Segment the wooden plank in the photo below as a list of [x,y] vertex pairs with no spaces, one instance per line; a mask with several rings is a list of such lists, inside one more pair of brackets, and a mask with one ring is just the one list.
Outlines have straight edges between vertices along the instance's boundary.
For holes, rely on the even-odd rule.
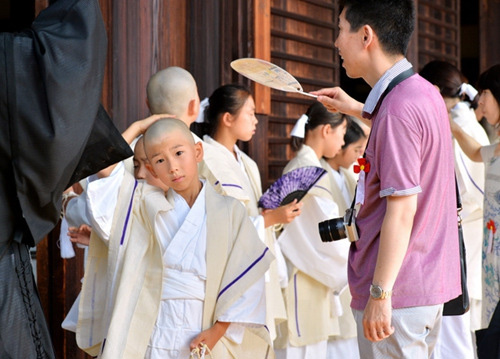
[[273,30],[272,29],[271,34],[272,37],[281,38],[288,40],[292,40],[298,42],[305,43],[303,44],[313,45],[324,48],[331,49],[332,44],[329,42],[319,40],[308,37],[305,37],[292,34],[283,31],[277,30]]
[[335,25],[331,23],[323,21],[320,21],[316,19],[298,14],[291,12],[275,8],[271,8],[271,14],[274,15],[283,17],[289,19],[297,20],[297,21],[321,27],[328,29],[335,29]]
[[[271,61],[271,11],[270,0],[254,0],[254,56],[267,61]],[[268,115],[271,113],[271,91],[269,87],[256,84],[253,91],[256,108],[256,113]]]
[[301,56],[290,55],[290,54],[284,52],[272,51],[271,53],[271,57],[285,60],[289,60],[304,63],[331,69],[339,68],[338,67],[335,63],[324,61],[318,60],[313,58],[309,58]]

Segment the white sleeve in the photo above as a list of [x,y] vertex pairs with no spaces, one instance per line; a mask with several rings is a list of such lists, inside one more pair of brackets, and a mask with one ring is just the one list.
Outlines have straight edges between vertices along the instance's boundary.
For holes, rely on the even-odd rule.
[[253,217],[251,216],[249,217],[251,221],[256,229],[259,236],[259,237],[263,243],[265,243],[266,229],[265,231],[264,223],[264,219],[262,215],[260,215]]
[[84,190],[80,195],[74,198],[69,201],[66,208],[65,217],[70,227],[78,227],[83,224],[89,225],[91,224],[90,217],[88,212],[87,203],[87,194]]
[[242,342],[244,333],[245,327],[253,327],[264,326],[266,321],[266,310],[265,287],[264,276],[255,283],[222,314],[217,320],[221,322],[230,322],[230,324],[226,331],[225,336],[232,341],[238,344]]
[[316,196],[306,196],[301,214],[290,223],[286,225],[278,240],[281,249],[284,255],[296,268],[332,289],[334,292],[339,293],[347,284],[347,262],[350,244],[346,238],[338,241],[323,243],[319,235],[318,226],[319,222],[339,216],[338,206],[331,200]]
[[123,162],[120,162],[114,169],[110,175],[110,176],[95,180],[89,181],[87,188],[87,206],[92,229],[95,230],[102,239],[108,240],[110,235],[114,212],[117,204],[118,195],[124,175],[125,169]]

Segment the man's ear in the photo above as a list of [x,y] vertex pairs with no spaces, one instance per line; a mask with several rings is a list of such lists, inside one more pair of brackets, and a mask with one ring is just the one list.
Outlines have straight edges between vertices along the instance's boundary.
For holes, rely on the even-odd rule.
[[145,165],[147,169],[153,176],[153,177],[158,178],[158,177],[153,168],[149,162],[145,163]]
[[361,34],[363,38],[363,44],[365,48],[369,46],[374,41],[375,37],[375,33],[370,25],[364,25],[361,29],[362,33]]
[[202,161],[203,161],[204,152],[202,143],[201,141],[196,143],[195,143],[194,147],[195,153],[195,158],[197,163],[199,163]]
[[150,104],[148,98],[146,97],[145,101],[147,106],[151,113],[151,111]]

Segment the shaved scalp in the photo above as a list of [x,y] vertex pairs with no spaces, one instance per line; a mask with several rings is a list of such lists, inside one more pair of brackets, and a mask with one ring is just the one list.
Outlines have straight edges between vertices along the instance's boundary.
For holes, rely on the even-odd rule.
[[146,153],[149,158],[148,148],[152,145],[162,141],[165,135],[169,135],[175,132],[179,134],[189,141],[189,143],[194,144],[194,140],[193,136],[191,132],[185,123],[177,119],[173,118],[164,118],[166,119],[161,119],[153,123],[147,130],[144,135],[144,145]]
[[186,112],[190,101],[198,96],[197,85],[192,75],[187,70],[173,66],[159,71],[150,78],[147,85],[147,96],[151,112],[154,114],[168,113],[178,118],[182,118]]

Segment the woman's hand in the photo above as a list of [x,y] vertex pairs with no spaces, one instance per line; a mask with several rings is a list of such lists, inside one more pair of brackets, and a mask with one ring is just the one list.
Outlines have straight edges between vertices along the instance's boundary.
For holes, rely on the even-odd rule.
[[264,218],[264,225],[266,228],[273,225],[278,224],[286,224],[292,221],[301,214],[301,210],[303,203],[299,202],[295,199],[294,201],[286,205],[279,207],[275,209],[265,209],[262,211],[262,215]]

